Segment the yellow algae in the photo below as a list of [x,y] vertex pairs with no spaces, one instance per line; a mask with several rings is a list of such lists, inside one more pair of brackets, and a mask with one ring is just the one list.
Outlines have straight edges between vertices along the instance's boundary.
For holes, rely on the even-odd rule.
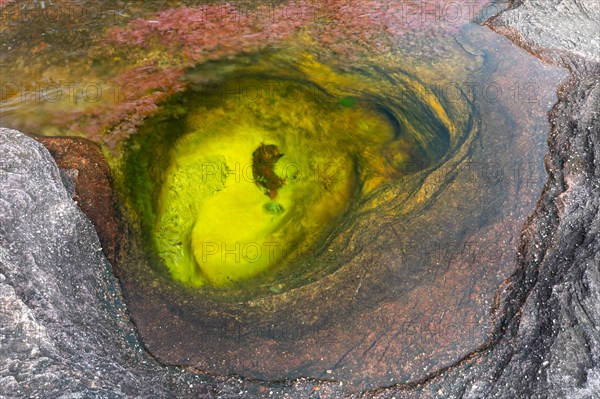
[[[189,286],[227,287],[251,280],[273,281],[320,245],[353,207],[377,189],[403,176],[435,164],[444,152],[454,128],[437,97],[408,75],[397,73],[373,80],[378,71],[340,72],[322,64],[309,55],[300,57],[292,68],[283,55],[265,61],[264,57],[256,62],[194,71],[188,77],[195,86],[180,104],[174,104],[172,118],[158,117],[132,140],[124,171],[134,207],[139,214],[153,252],[175,280]],[[253,167],[258,149],[271,149],[277,157],[262,174]],[[269,77],[264,71],[273,71],[274,64],[280,72]]]
[[[317,241],[349,207],[360,179],[355,163],[357,156],[363,155],[371,173],[363,172],[363,177],[368,179],[383,166],[382,144],[393,139],[394,133],[387,120],[370,107],[355,107],[352,101],[344,104],[334,101],[325,104],[314,101],[314,93],[302,86],[294,86],[294,101],[284,95],[291,92],[288,82],[243,78],[205,96],[187,116],[186,133],[176,140],[169,151],[169,164],[161,174],[162,184],[155,207],[156,215],[152,231],[154,247],[174,279],[191,286],[213,285],[222,287],[257,276],[289,264],[299,256],[301,251]],[[274,166],[274,172],[285,181],[273,199],[254,180],[252,169],[252,153],[264,144],[277,146],[283,155]],[[272,86],[279,87],[279,92],[272,92]]]

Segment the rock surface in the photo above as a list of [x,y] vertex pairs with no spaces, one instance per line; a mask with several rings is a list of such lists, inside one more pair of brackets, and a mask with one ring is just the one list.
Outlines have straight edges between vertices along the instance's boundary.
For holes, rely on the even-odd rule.
[[[223,290],[213,295],[207,290],[185,291],[154,271],[162,266],[147,263],[147,249],[126,249],[128,256],[115,268],[127,296],[128,309],[148,350],[163,364],[189,365],[212,374],[229,375],[272,381],[302,377],[341,381],[346,391],[358,392],[385,386],[420,381],[487,345],[495,324],[494,299],[499,285],[515,271],[521,228],[535,207],[546,178],[544,167],[547,133],[550,127],[547,115],[556,100],[556,90],[567,75],[561,68],[547,66],[483,26],[472,26],[468,38],[463,38],[463,48],[475,48],[484,55],[479,74],[470,76],[469,82],[492,83],[502,88],[526,85],[536,94],[534,103],[510,94],[491,102],[474,92],[469,104],[458,99],[441,104],[456,127],[442,164],[432,174],[426,171],[398,179],[357,203],[322,248],[310,254],[306,267],[300,261],[272,282],[266,281],[261,288],[266,294],[252,296],[253,287]],[[388,108],[389,112],[410,115],[417,122],[429,118],[415,110],[429,108],[404,89],[400,73],[373,71],[355,76],[382,90],[364,98]],[[147,160],[157,159],[165,152],[165,145],[152,145],[142,129],[135,140],[157,150]],[[307,282],[295,286],[294,269],[309,270]],[[144,173],[147,163],[141,159],[134,176]],[[289,79],[296,74],[292,66],[283,69]],[[273,295],[276,282],[284,292]],[[353,87],[359,103],[362,89]],[[151,199],[151,189],[138,196]],[[132,231],[140,231],[133,216]],[[416,111],[401,111],[397,105]],[[147,123],[153,129],[156,124],[150,119]],[[160,182],[159,173],[153,180]],[[311,73],[301,79],[311,79]]]
[[116,264],[124,227],[120,223],[117,211],[117,200],[112,188],[112,180],[107,162],[98,145],[84,138],[72,137],[48,137],[36,136],[35,139],[43,144],[49,151],[65,177],[73,183],[73,197],[86,216],[90,219],[98,234],[104,252],[111,264]]
[[572,63],[573,58],[595,62],[600,62],[600,18],[600,2],[593,0],[571,0],[567,1],[547,0],[517,0],[513,6],[492,19],[491,27],[498,32],[503,34],[538,56],[551,62],[568,64]]
[[98,238],[91,223],[81,212],[63,184],[59,170],[47,150],[39,143],[17,131],[1,128],[0,136],[0,397],[12,398],[27,397],[68,397],[77,393],[89,397],[109,396],[114,397],[161,395],[177,392],[184,393],[198,377],[188,376],[184,378],[185,383],[176,383],[181,373],[158,365],[146,354],[137,340],[123,301],[118,282],[112,274],[112,269],[102,252]]
[[[110,266],[102,254],[95,230],[70,198],[52,158],[41,145],[17,132],[2,128],[0,138],[0,397],[66,397],[78,394],[82,397],[205,397],[238,398],[268,397],[299,398],[342,398],[339,383],[299,380],[268,384],[235,378],[198,376],[189,371],[161,366],[146,354],[135,333]],[[530,218],[521,237],[519,267],[500,295],[499,304],[504,313],[502,328],[491,345],[418,384],[396,386],[347,397],[370,398],[596,398],[600,389],[600,124],[597,111],[600,107],[600,71],[587,42],[566,43],[563,36],[539,35],[533,26],[555,26],[546,12],[547,2],[523,1],[505,15],[523,10],[536,18],[515,21],[499,19],[528,39],[529,50],[561,55],[547,60],[569,66],[573,75],[560,94],[561,98],[551,114],[552,128],[547,159],[549,178],[535,213]],[[559,1],[565,11],[563,21],[583,10],[593,19],[593,1]]]

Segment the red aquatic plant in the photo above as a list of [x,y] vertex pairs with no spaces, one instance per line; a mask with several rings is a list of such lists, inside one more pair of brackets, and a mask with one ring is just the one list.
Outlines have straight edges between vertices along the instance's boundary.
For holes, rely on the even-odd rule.
[[228,3],[195,7],[184,7],[162,11],[150,19],[137,19],[123,27],[116,27],[109,30],[106,37],[109,43],[114,45],[148,47],[157,42],[173,48],[191,62],[231,55],[246,51],[252,51],[281,39],[308,22],[314,13],[314,8],[309,1],[300,1],[277,7],[262,5],[251,11],[243,11]]
[[[245,52],[256,51],[282,39],[309,21],[314,12],[308,1],[280,7],[260,6],[251,12],[241,11],[228,4],[185,7],[163,11],[150,19],[137,19],[126,25],[109,29],[106,34],[106,41],[117,49],[151,50],[156,45],[163,46],[173,65],[158,66],[155,59],[141,65],[125,70],[115,77],[116,87],[129,87],[126,91],[126,100],[86,112],[86,117],[71,126],[71,130],[81,131],[114,149],[118,143],[132,135],[145,117],[157,111],[157,103],[183,88],[180,78],[184,67]],[[111,133],[102,135],[102,131]]]
[[398,44],[406,34],[413,34],[434,29],[451,32],[473,19],[489,1],[481,0],[462,2],[444,0],[436,1],[400,1],[364,0],[359,2],[346,0],[299,0],[277,5],[265,4],[249,9],[243,9],[228,3],[205,5],[164,10],[147,19],[136,19],[123,26],[112,27],[106,31],[105,40],[112,47],[113,53],[132,54],[134,58],[158,48],[163,56],[161,64],[151,57],[149,61],[123,71],[114,80],[119,84],[126,84],[136,89],[123,101],[86,113],[85,122],[72,127],[97,137],[100,132],[110,132],[111,136],[104,135],[100,139],[111,146],[132,135],[143,119],[157,110],[157,103],[185,87],[179,79],[185,67],[246,52],[253,52],[286,40],[293,33],[303,29],[311,39],[312,51],[322,54],[331,54],[339,60],[352,61],[366,54],[385,53]]
[[53,112],[51,124],[68,128],[71,134],[84,136],[104,144],[111,150],[115,151],[119,143],[125,140],[135,132],[144,119],[158,111],[158,103],[184,88],[180,78],[182,71],[176,68],[166,68],[153,65],[145,65],[131,68],[120,73],[106,90],[106,97],[111,99],[107,102],[102,102],[101,105],[94,104],[87,108],[75,108],[67,111],[63,110]]
[[0,10],[2,10],[6,7],[15,2],[17,1],[15,0],[0,0]]

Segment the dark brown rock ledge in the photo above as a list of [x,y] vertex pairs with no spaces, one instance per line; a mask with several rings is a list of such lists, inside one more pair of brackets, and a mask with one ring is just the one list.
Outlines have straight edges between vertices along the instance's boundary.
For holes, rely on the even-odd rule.
[[98,145],[87,139],[75,137],[50,137],[34,136],[33,138],[40,142],[47,148],[61,170],[65,178],[72,181],[74,189],[73,198],[95,227],[102,245],[103,250],[109,261],[114,265],[117,261],[123,229],[118,215],[116,198],[112,186],[112,180],[108,164]]

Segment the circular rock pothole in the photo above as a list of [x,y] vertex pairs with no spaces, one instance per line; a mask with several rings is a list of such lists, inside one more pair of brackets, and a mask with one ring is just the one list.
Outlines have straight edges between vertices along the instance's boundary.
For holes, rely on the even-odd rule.
[[[344,354],[374,326],[386,329],[380,323],[347,325],[355,317],[363,317],[387,300],[398,301],[428,274],[427,262],[410,256],[397,263],[398,252],[408,248],[397,237],[413,230],[412,240],[438,227],[414,221],[445,186],[445,180],[465,156],[476,132],[471,106],[463,97],[447,103],[422,82],[405,72],[363,68],[336,71],[309,58],[291,61],[263,56],[260,60],[239,60],[203,66],[188,72],[188,91],[162,105],[161,112],[128,141],[117,176],[135,234],[127,245],[128,255],[119,268],[133,317],[149,350],[165,364],[192,365],[199,370],[273,380],[303,376],[349,380],[372,374],[372,384],[388,380],[390,373],[402,377],[399,364],[359,368],[344,363]],[[411,345],[406,348],[409,357],[415,348]],[[329,353],[320,353],[325,342]]]
[[[313,261],[334,237],[344,219],[353,220],[361,207],[399,179],[439,164],[458,137],[443,105],[418,82],[405,75],[397,83],[406,85],[395,96],[377,92],[370,82],[373,78],[361,70],[341,75],[329,70],[312,80],[298,71],[290,74],[291,67],[268,71],[269,75],[256,71],[256,66],[236,66],[235,71],[216,82],[196,84],[168,106],[162,115],[149,122],[128,144],[124,164],[124,180],[132,206],[141,221],[141,227],[155,270],[166,272],[176,281],[226,299],[278,293],[303,285],[337,269],[340,265],[324,265]],[[204,70],[190,73],[190,80],[203,76]]]

